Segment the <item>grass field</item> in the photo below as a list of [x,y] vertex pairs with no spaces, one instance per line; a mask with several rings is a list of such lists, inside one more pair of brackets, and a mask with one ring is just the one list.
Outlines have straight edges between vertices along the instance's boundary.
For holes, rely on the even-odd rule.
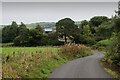
[[48,76],[55,68],[61,64],[62,64],[67,61],[77,58],[84,57],[92,54],[91,53],[91,49],[83,45],[71,44],[72,45],[68,45],[70,44],[59,47],[53,46],[34,47],[3,47],[2,50],[2,74],[3,78],[39,78],[43,79],[48,77]]
[[15,53],[31,53],[45,51],[50,50],[54,53],[58,53],[57,52],[59,48],[59,47],[45,46],[41,46],[43,47],[3,47],[2,50],[2,54],[10,54],[8,55]]

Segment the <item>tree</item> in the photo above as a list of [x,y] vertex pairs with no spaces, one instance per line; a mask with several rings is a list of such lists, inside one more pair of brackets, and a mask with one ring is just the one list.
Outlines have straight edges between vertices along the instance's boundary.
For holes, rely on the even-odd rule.
[[83,31],[84,43],[90,45],[94,45],[96,42],[90,29],[90,26],[89,25],[85,25],[83,28]]
[[110,20],[109,22],[105,22],[98,26],[100,27],[97,27],[96,32],[96,36],[98,37],[100,38],[97,38],[102,40],[110,38],[112,35],[114,30],[113,29],[113,24]]
[[29,28],[28,30],[26,26],[22,21],[21,24],[18,29],[18,34],[19,34],[14,40],[14,45],[19,46],[29,46]]
[[59,20],[56,24],[56,30],[58,35],[63,35],[65,38],[65,43],[67,43],[67,37],[69,37],[73,35],[73,34],[77,32],[75,31],[79,28],[75,25],[75,23],[72,19],[68,18],[66,18]]
[[41,45],[41,41],[43,36],[43,32],[41,32],[41,30],[37,28],[33,29],[32,28],[29,32],[29,44],[32,46],[40,46]]
[[42,45],[50,45],[54,46],[59,45],[63,45],[65,43],[58,41],[57,35],[54,31],[53,33],[49,33],[48,35],[43,35],[41,42],[42,42]]
[[12,42],[14,39],[18,34],[18,26],[16,22],[14,20],[11,25],[5,26],[2,30],[2,42],[5,43]]
[[110,49],[110,51],[107,56],[108,58],[112,60],[112,62],[119,66],[120,66],[120,18],[116,18],[114,21],[114,26],[113,26],[115,30],[115,35],[113,39],[114,39]]
[[91,26],[97,27],[104,22],[110,20],[105,16],[96,16],[92,18],[91,18],[89,22],[90,23],[90,27]]
[[115,19],[114,24],[114,28],[117,34],[118,33],[120,32],[120,18],[116,18],[118,19]]
[[109,19],[105,16],[94,16],[96,17],[92,17],[89,22],[89,25],[91,28],[92,33],[96,33],[96,29],[95,31],[96,27],[97,27],[103,23],[103,22],[107,22]]
[[43,33],[43,28],[38,24],[35,29],[42,33]]
[[82,20],[84,21],[81,21],[80,27],[82,27],[89,24],[90,23],[86,20]]
[[85,25],[83,28],[83,35],[87,37],[92,36],[91,29],[90,31],[90,26],[89,25]]

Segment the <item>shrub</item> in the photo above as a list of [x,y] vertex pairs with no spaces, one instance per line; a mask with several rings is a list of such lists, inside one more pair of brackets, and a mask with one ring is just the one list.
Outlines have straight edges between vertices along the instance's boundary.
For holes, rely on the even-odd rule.
[[87,47],[83,45],[77,44],[67,44],[63,46],[60,48],[59,54],[68,58],[75,58],[87,56],[91,54],[91,52],[90,48]]
[[112,44],[113,40],[112,38],[110,39],[102,40],[97,43],[96,45],[99,46],[110,46]]
[[85,39],[87,44],[90,45],[94,45],[96,42],[94,38],[90,37],[86,37]]

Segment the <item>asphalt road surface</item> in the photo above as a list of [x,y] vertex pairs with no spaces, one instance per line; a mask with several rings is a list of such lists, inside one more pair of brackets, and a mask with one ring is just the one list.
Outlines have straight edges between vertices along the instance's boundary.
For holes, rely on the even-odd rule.
[[53,71],[52,74],[50,74],[48,78],[112,78],[112,76],[107,73],[100,64],[100,62],[99,62],[102,57],[104,57],[104,55],[99,52],[95,51],[91,51],[93,52],[93,55],[86,57],[73,60],[66,63],[60,66]]

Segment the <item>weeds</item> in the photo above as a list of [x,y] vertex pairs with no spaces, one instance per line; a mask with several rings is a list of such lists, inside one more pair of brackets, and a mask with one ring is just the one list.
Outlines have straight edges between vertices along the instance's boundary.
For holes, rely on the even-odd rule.
[[[24,51],[14,52],[13,53],[9,55],[7,52],[7,54],[3,54],[2,61],[2,77],[5,78],[40,78],[42,79],[47,78],[47,77],[53,70],[55,68],[59,65],[64,63],[65,62],[69,60],[75,59],[75,58],[87,56],[91,54],[91,52],[89,48],[84,46],[85,45],[71,44],[67,44],[65,45],[60,47],[59,51],[55,51],[55,52],[50,49],[48,49],[41,51],[36,51],[29,53]],[[56,52],[58,53],[55,53]]]
[[87,47],[83,45],[77,44],[67,44],[63,46],[60,48],[59,54],[66,57],[70,58],[74,58],[72,59],[77,58],[84,57],[90,55],[91,55],[91,53],[90,48]]

